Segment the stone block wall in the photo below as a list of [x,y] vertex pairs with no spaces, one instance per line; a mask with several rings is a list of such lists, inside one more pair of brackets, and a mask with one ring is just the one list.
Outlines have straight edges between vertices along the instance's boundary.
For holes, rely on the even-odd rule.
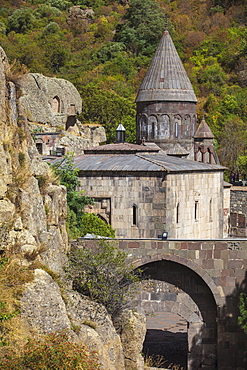
[[230,199],[230,207],[231,213],[239,213],[247,215],[247,187],[233,187],[231,188]]
[[193,172],[195,173],[175,174],[167,175],[166,185],[167,189],[166,206],[167,210],[166,219],[167,230],[170,238],[219,238],[223,237],[223,182],[222,173],[218,172]]
[[[107,176],[103,174],[84,175],[80,177],[81,189],[85,190],[85,195],[96,198],[96,205],[92,207],[91,212],[98,214],[105,219],[105,211],[103,208],[100,212],[98,199],[107,200],[111,207],[109,217],[112,226],[116,231],[117,237],[132,238],[151,238],[156,237],[165,230],[165,211],[166,207],[165,200],[165,189],[161,175],[153,175],[155,176],[134,173],[132,174],[112,174]],[[135,218],[133,212],[137,212]]]

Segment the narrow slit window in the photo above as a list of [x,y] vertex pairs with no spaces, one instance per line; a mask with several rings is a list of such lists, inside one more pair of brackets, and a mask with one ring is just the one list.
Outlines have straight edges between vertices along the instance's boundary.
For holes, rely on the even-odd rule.
[[200,202],[196,201],[195,202],[194,216],[195,220],[198,220],[198,208],[199,204],[198,203]]
[[176,223],[179,223],[179,202],[176,207]]
[[156,138],[155,137],[155,124],[156,123],[152,122],[152,139]]
[[209,220],[211,223],[212,219],[212,199],[210,199],[209,208]]
[[132,209],[133,213],[133,217],[132,224],[135,226],[137,226],[137,206],[135,205],[133,205]]
[[178,138],[178,122],[175,122],[175,137]]

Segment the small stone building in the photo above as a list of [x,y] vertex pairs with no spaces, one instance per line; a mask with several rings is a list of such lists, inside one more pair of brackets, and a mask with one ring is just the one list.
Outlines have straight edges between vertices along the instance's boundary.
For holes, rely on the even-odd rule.
[[86,210],[95,213],[107,223],[111,224],[116,231],[117,237],[130,238],[157,238],[162,232],[167,231],[170,238],[221,238],[223,234],[223,167],[216,164],[206,164],[185,159],[166,155],[158,148],[151,148],[147,146],[124,143],[116,143],[85,150],[84,154],[75,158],[75,165],[79,170],[79,177],[81,185],[81,189],[85,190],[85,194],[95,199],[95,204]]

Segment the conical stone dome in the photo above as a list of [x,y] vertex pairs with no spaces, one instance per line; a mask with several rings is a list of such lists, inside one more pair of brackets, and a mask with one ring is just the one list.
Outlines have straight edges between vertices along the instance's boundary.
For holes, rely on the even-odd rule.
[[153,59],[140,87],[136,101],[137,102],[166,101],[195,102],[196,104],[197,100],[193,88],[179,56],[168,31],[166,29],[161,39]]

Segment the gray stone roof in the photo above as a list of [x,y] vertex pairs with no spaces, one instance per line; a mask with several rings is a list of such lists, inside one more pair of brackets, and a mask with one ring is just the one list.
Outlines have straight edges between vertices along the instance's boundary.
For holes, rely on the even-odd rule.
[[75,167],[79,169],[81,173],[91,172],[93,171],[98,172],[98,171],[106,173],[107,172],[133,172],[131,171],[140,172],[157,172],[161,171],[170,172],[213,171],[223,171],[224,167],[214,164],[207,164],[190,160],[173,157],[160,153],[139,153],[135,154],[118,154],[120,155],[112,154],[86,154],[74,157]]
[[136,101],[136,102],[155,101],[176,101],[197,102],[197,100],[192,86],[178,54],[168,31],[166,29],[161,39],[153,59],[140,87]]
[[199,138],[203,139],[204,138],[213,139],[214,137],[214,136],[210,128],[204,119],[203,119],[197,129],[194,135],[194,138]]

